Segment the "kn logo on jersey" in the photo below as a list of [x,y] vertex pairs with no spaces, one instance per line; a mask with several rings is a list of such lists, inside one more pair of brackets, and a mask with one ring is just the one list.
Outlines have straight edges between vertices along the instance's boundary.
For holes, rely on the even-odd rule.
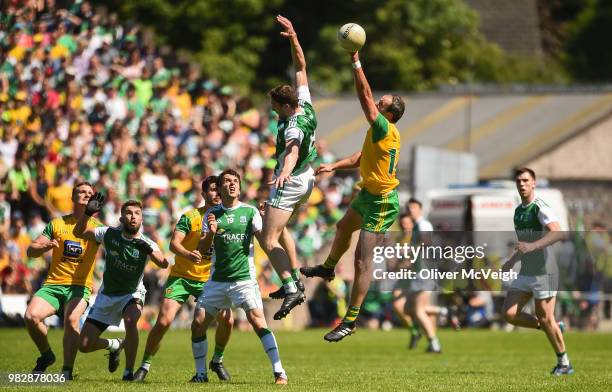
[[81,257],[83,253],[83,249],[80,243],[75,241],[65,240],[64,243],[64,247],[63,254],[65,257],[74,258],[79,258]]

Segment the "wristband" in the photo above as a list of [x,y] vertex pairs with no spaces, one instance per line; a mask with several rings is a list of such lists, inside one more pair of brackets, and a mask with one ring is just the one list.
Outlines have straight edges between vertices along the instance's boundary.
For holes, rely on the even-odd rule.
[[176,263],[174,258],[170,259],[168,259],[168,263],[170,267],[174,266],[175,264]]
[[353,63],[352,64],[353,69],[356,69],[361,68],[361,64],[359,60]]

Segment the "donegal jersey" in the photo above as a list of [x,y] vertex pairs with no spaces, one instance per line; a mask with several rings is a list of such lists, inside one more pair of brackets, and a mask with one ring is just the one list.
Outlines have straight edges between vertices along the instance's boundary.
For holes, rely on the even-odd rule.
[[253,257],[254,251],[252,239],[253,234],[261,230],[262,226],[262,221],[259,211],[254,207],[240,202],[236,207],[227,208],[222,205],[215,206],[208,211],[203,219],[202,230],[205,234],[208,230],[208,215],[213,213],[217,222],[217,231],[213,241],[214,251],[211,273],[211,280],[219,282],[235,282],[256,279]]
[[[206,207],[202,207],[185,212],[180,218],[176,226],[176,230],[186,235],[180,244],[186,249],[190,251],[196,250],[200,240],[202,229],[202,218],[206,211]],[[170,272],[170,276],[180,277],[192,280],[203,282],[208,281],[210,274],[212,251],[212,247],[209,252],[202,256],[202,262],[197,264],[187,258],[180,255],[176,255],[175,260],[176,264],[172,268]]]
[[277,162],[274,172],[278,175],[282,169],[286,152],[286,145],[288,141],[296,139],[300,143],[298,159],[291,175],[298,174],[306,168],[310,163],[316,159],[317,153],[315,146],[315,130],[317,126],[317,120],[311,100],[309,91],[307,86],[300,86],[298,89],[298,102],[302,112],[294,115],[286,119],[279,120],[277,137],[275,158]]
[[[103,226],[95,229],[95,235],[96,241],[103,243],[105,250],[105,267],[103,275],[103,286],[102,290],[103,294],[110,296],[116,296],[134,293],[142,281],[144,269],[147,263],[148,255],[139,251],[134,245],[132,239],[124,238],[121,228],[114,228]],[[160,251],[157,244],[142,234],[139,238],[148,242],[156,253]]]
[[[536,241],[544,236],[546,227],[550,223],[558,221],[550,207],[542,200],[536,197],[532,202],[527,205],[520,204],[515,210],[514,219],[514,225],[518,240],[522,242],[532,242]],[[547,273],[547,269],[548,251],[544,248],[521,256],[521,268],[519,274],[530,276],[543,275]]]
[[400,146],[400,135],[395,125],[389,122],[383,115],[379,113],[375,121],[368,130],[362,149],[362,153],[360,161],[360,174],[362,178],[361,186],[369,192],[376,195],[382,195],[387,194],[393,190],[398,186],[399,181],[396,177],[396,169],[399,158]]
[[[87,287],[91,290],[93,283],[92,276],[95,264],[95,258],[99,244],[97,242],[88,240],[75,236],[74,231],[77,221],[73,214],[60,217],[49,221],[42,234],[50,240],[55,240],[59,243],[59,247],[52,250],[52,258],[45,284],[77,285]],[[97,227],[103,225],[97,219],[91,218],[88,222],[88,227]]]

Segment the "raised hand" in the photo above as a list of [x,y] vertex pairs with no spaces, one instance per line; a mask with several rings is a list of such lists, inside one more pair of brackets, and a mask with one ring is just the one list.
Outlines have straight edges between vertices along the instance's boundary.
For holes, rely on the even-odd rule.
[[280,32],[281,36],[289,38],[295,35],[296,35],[296,33],[294,29],[290,20],[280,15],[277,15],[276,20],[284,29],[286,31]]
[[96,192],[95,194],[91,196],[88,202],[85,210],[85,214],[89,216],[91,216],[100,211],[103,205],[105,200],[105,196],[101,193],[100,192]]

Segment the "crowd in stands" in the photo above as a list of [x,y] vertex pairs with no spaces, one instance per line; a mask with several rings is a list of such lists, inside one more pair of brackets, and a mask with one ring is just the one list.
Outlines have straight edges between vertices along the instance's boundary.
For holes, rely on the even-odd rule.
[[[71,2],[65,8],[50,0],[3,1],[0,11],[0,238],[1,292],[31,294],[41,285],[46,273],[47,259],[27,259],[25,250],[50,219],[72,212],[71,189],[78,180],[89,181],[108,196],[100,218],[108,225],[117,225],[121,203],[129,199],[141,200],[144,206],[144,232],[167,251],[174,225],[183,211],[201,205],[201,181],[207,176],[220,173],[224,168],[236,168],[243,174],[243,200],[258,204],[267,198],[274,165],[276,118],[267,105],[255,107],[249,97],[237,95],[232,87],[207,78],[195,66],[177,62],[173,52],[162,54],[138,25],[121,25],[116,14],[94,9],[88,1]],[[318,182],[309,203],[298,212],[292,225],[300,255],[310,257],[333,234],[329,229],[342,214],[348,203],[353,186],[353,177],[332,180],[328,178]],[[148,268],[146,277],[153,300],[166,278],[166,272]],[[324,143],[320,143],[318,163],[334,160]],[[260,269],[265,271],[267,262],[264,255],[258,259]],[[103,265],[95,272],[99,281]],[[273,279],[268,273],[261,278]]]

